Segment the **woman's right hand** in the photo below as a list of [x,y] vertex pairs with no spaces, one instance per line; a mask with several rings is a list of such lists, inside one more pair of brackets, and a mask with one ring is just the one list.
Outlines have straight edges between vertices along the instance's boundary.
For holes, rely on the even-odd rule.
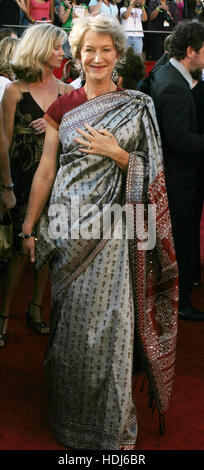
[[43,118],[39,118],[35,120],[34,120],[31,122],[30,122],[29,126],[33,128],[35,134],[40,134],[45,133],[47,124],[46,120]]
[[31,262],[34,263],[35,261],[35,244],[36,242],[34,237],[31,237],[23,239],[22,245],[24,254],[28,256],[29,256]]

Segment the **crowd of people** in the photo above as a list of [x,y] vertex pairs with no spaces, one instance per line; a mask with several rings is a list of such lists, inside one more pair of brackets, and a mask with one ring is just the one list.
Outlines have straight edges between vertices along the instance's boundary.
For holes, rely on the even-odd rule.
[[128,40],[128,44],[132,46],[136,52],[144,55],[147,60],[158,60],[162,53],[163,49],[163,43],[166,36],[176,25],[180,21],[184,19],[192,19],[195,21],[204,21],[204,2],[201,0],[111,0],[1,0],[0,5],[0,23],[3,25],[22,26],[15,31],[18,35],[22,34],[23,27],[41,21],[47,21],[64,29],[69,33],[71,30],[76,18],[85,16],[89,14],[94,16],[100,13],[104,13],[118,18],[127,32]]
[[[12,0],[17,15],[22,11],[30,24],[20,36],[11,33],[1,40],[0,72],[5,81],[0,104],[0,134],[1,214],[9,210],[12,216],[14,235],[14,247],[2,288],[0,311],[0,348],[5,347],[11,306],[26,264],[30,260],[34,266],[34,285],[26,315],[28,324],[36,334],[50,335],[44,363],[52,424],[56,438],[63,446],[80,449],[133,449],[137,437],[138,425],[132,391],[135,376],[142,372],[148,377],[151,399],[158,411],[162,431],[171,396],[174,373],[178,318],[204,322],[204,314],[192,305],[190,296],[195,284],[200,281],[199,229],[203,203],[203,166],[204,134],[200,108],[204,99],[201,72],[204,67],[204,26],[201,21],[180,21],[186,5],[181,2],[150,0],[147,8],[144,0],[121,5],[105,1],[76,2],[62,1]],[[166,39],[163,47],[155,40],[160,57],[147,78],[143,58],[143,24],[158,20],[171,33]],[[48,326],[44,321],[42,311],[43,294],[50,278],[53,305]],[[71,50],[62,79],[55,78],[54,70],[60,68],[65,54],[64,45],[68,41]],[[134,25],[135,36],[129,35]],[[114,207],[114,220],[109,214]],[[40,19],[37,13],[38,6],[41,10]]]

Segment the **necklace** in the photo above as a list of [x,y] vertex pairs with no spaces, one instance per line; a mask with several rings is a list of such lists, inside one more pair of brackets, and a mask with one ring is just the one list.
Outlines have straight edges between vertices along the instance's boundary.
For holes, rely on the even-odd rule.
[[131,16],[133,20],[134,25],[136,28],[137,16],[136,7],[135,9],[134,7],[134,13],[131,9]]

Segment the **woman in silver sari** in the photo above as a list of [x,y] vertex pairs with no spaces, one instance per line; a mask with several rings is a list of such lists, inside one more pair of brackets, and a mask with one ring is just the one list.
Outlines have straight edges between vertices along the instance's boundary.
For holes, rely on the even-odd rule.
[[[45,116],[48,122],[42,159],[33,180],[27,213],[22,229],[24,250],[35,263],[35,249],[37,266],[50,259],[52,295],[51,334],[44,364],[50,405],[51,419],[56,438],[63,446],[81,449],[125,449],[134,447],[137,434],[137,422],[132,390],[133,376],[142,371],[148,376],[152,398],[158,410],[161,424],[167,409],[171,394],[174,370],[177,327],[177,267],[172,239],[164,177],[159,133],[151,98],[137,91],[118,89],[112,80],[113,65],[125,54],[125,37],[117,20],[105,15],[80,19],[76,22],[70,35],[70,41],[73,56],[80,60],[86,76],[85,86],[57,100],[48,110]],[[34,229],[49,196],[48,225],[40,223],[37,245]],[[63,147],[58,168],[56,157],[59,141]],[[153,215],[148,225],[148,203]],[[114,221],[110,216],[114,210]],[[144,222],[141,215],[144,211]]]

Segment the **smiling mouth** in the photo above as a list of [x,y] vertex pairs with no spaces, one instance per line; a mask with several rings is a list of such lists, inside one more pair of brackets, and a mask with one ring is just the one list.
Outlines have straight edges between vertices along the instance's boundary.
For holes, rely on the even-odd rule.
[[91,68],[95,70],[101,70],[105,68],[107,66],[103,65],[105,66],[96,66],[92,65]]

